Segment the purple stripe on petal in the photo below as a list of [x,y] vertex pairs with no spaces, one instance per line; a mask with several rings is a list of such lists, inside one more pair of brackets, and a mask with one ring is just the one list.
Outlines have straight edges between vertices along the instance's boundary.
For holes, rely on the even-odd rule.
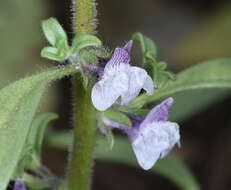
[[22,180],[18,178],[15,180],[15,182],[13,190],[26,190],[26,188]]
[[133,42],[131,39],[129,42],[127,42],[123,48],[123,49],[129,53],[129,55],[130,55]]
[[163,101],[158,105],[151,110],[146,117],[142,124],[142,126],[144,126],[148,124],[153,122],[166,121],[168,119],[169,113],[171,107],[173,102],[173,98],[171,97]]

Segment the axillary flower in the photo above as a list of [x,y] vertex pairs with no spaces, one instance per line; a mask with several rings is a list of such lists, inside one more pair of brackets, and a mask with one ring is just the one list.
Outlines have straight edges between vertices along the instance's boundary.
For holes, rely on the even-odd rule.
[[162,102],[151,110],[148,114],[145,119],[133,116],[129,116],[132,122],[132,127],[124,126],[118,123],[112,121],[104,117],[102,119],[105,125],[107,125],[110,129],[117,128],[123,130],[128,136],[131,142],[133,150],[140,165],[143,169],[147,170],[151,168],[155,164],[158,159],[166,156],[176,143],[180,146],[180,138],[179,127],[177,123],[167,121],[170,109],[174,99],[170,97]]
[[121,105],[124,105],[128,103],[133,99],[139,95],[142,88],[150,95],[154,94],[153,93],[154,87],[153,82],[151,78],[144,69],[137,67],[129,65],[130,59],[130,54],[132,45],[132,41],[130,41],[122,48],[116,48],[111,58],[106,65],[104,69],[100,80],[93,87],[91,96],[93,104],[97,110],[103,111],[107,109],[121,96]]
[[27,190],[25,186],[23,181],[21,179],[17,178],[15,181],[13,190]]

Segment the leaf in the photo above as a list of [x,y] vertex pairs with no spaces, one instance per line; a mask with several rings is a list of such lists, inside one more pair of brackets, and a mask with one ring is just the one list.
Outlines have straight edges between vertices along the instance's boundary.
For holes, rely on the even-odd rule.
[[176,81],[169,80],[163,88],[156,90],[152,96],[142,95],[137,98],[128,105],[131,108],[140,108],[147,104],[173,95],[178,92],[189,90],[203,89],[208,88],[231,88],[231,59],[217,59],[219,60],[208,61],[197,65],[183,71],[176,75]]
[[[155,165],[150,171],[152,172],[160,175],[167,178],[177,185],[180,189],[185,190],[199,190],[200,188],[196,180],[192,174],[183,162],[177,159],[176,157],[172,156],[167,156],[167,157],[158,161]],[[112,151],[106,151],[108,150],[107,145],[104,139],[98,139],[97,144],[98,145],[95,154],[96,159],[117,163],[140,168],[137,163],[135,156],[128,141],[121,137],[116,137],[115,141],[115,145]]]
[[123,113],[110,110],[106,110],[108,111],[99,112],[99,113],[107,118],[112,121],[115,122],[119,123],[126,126],[131,127],[132,125],[131,120],[124,114]]
[[1,105],[0,114],[0,179],[1,189],[5,189],[10,179],[17,164],[21,157],[28,133],[29,133],[30,127],[37,108],[44,91],[50,82],[52,81],[73,73],[77,71],[74,64],[66,67],[56,67],[29,77],[19,80],[11,84],[0,90],[0,107]]
[[46,127],[49,122],[58,118],[58,115],[53,113],[44,113],[37,116],[32,123],[30,131],[28,136],[27,143],[28,145],[32,145],[34,150],[35,150],[39,157],[40,155],[42,142],[43,140],[44,134]]
[[95,36],[87,34],[82,34],[80,35],[76,35],[72,43],[72,52],[75,53],[79,51],[84,48],[92,46],[93,47],[102,46],[102,43],[100,39],[99,39]]
[[169,121],[174,121],[181,122],[203,111],[209,107],[216,104],[220,102],[231,94],[231,90],[229,89],[204,89],[202,90],[194,90],[186,91],[174,94],[173,96],[174,100],[173,106],[171,107],[171,111]]
[[[153,168],[149,171],[153,173],[158,174],[169,179],[169,180],[177,185],[180,189],[185,190],[201,190],[194,176],[183,162],[173,156],[170,155],[165,158],[158,161]],[[104,138],[98,138],[96,142],[95,158],[99,160],[110,162],[127,165],[128,166],[140,168],[138,164],[129,142],[128,140],[122,137],[115,137],[115,145],[113,150],[109,150],[107,140]],[[56,132],[50,130],[48,134],[50,138],[47,138],[48,143],[53,146],[66,149],[71,145],[72,141],[72,134],[69,132]]]
[[132,40],[137,41],[141,42],[140,43],[143,56],[144,56],[145,58],[147,53],[152,54],[150,55],[154,58],[156,58],[157,54],[157,50],[155,45],[153,41],[149,38],[143,35],[139,32],[137,32],[133,34],[132,39]]
[[60,57],[59,54],[59,50],[57,48],[53,47],[46,47],[42,49],[41,53],[41,57],[43,57],[51,60],[60,61],[64,61],[65,59],[65,57]]
[[59,23],[55,18],[49,18],[49,19],[42,21],[42,28],[44,35],[45,33],[46,38],[50,44],[56,47],[60,40],[63,40],[67,42],[68,39],[66,33],[62,27]]

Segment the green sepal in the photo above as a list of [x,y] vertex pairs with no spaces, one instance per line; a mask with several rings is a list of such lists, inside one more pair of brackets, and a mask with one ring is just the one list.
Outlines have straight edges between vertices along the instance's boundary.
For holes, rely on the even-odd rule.
[[132,123],[130,119],[123,113],[110,110],[108,110],[106,111],[100,112],[101,115],[105,117],[114,122],[119,123],[126,126],[131,127],[132,125]]
[[60,40],[68,40],[67,37],[66,33],[62,27],[59,23],[55,18],[49,18],[49,19],[42,21],[42,29],[44,34],[46,38],[50,44],[56,47]]
[[102,46],[102,43],[100,39],[99,39],[95,36],[87,34],[82,34],[80,35],[76,35],[74,39],[73,40],[71,50],[72,48],[72,53],[75,53],[79,51],[84,48],[89,47],[97,47]]
[[99,127],[102,129],[100,129],[102,133],[106,136],[109,144],[110,149],[113,149],[114,145],[114,136],[112,132],[108,127],[108,126],[105,125],[102,120],[97,121],[99,122]]

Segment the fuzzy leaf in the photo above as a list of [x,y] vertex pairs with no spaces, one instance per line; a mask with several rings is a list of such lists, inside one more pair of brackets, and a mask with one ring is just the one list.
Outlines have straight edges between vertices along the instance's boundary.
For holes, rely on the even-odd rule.
[[79,51],[84,48],[89,47],[93,47],[102,46],[102,43],[100,39],[99,39],[95,36],[87,34],[83,34],[81,35],[76,35],[72,43],[72,52],[75,53]]
[[28,144],[33,146],[34,149],[38,155],[39,157],[40,155],[42,142],[43,140],[44,134],[46,127],[49,122],[58,118],[58,115],[53,113],[44,113],[37,116],[32,123],[30,131],[28,137],[27,142]]
[[57,47],[57,43],[61,40],[65,40],[66,41],[68,40],[67,37],[66,33],[62,27],[59,23],[55,18],[49,18],[49,19],[42,21],[42,28],[44,35],[45,33],[46,38],[50,44],[56,47]]
[[75,64],[70,66],[61,68],[53,68],[35,75],[17,81],[11,84],[0,90],[0,107],[1,105],[0,114],[0,179],[1,189],[5,189],[16,167],[18,162],[21,158],[26,141],[30,128],[32,121],[41,98],[46,88],[50,82],[54,80],[76,72]]
[[146,95],[142,95],[137,98],[128,105],[131,108],[140,108],[147,104],[154,102],[154,101],[162,99],[166,97],[171,96],[178,92],[189,90],[201,89],[212,88],[231,88],[231,59],[217,59],[219,60],[207,61],[187,69],[183,71],[176,75],[176,80],[174,81],[170,80],[166,83],[164,87],[156,90],[154,94],[151,96]]

